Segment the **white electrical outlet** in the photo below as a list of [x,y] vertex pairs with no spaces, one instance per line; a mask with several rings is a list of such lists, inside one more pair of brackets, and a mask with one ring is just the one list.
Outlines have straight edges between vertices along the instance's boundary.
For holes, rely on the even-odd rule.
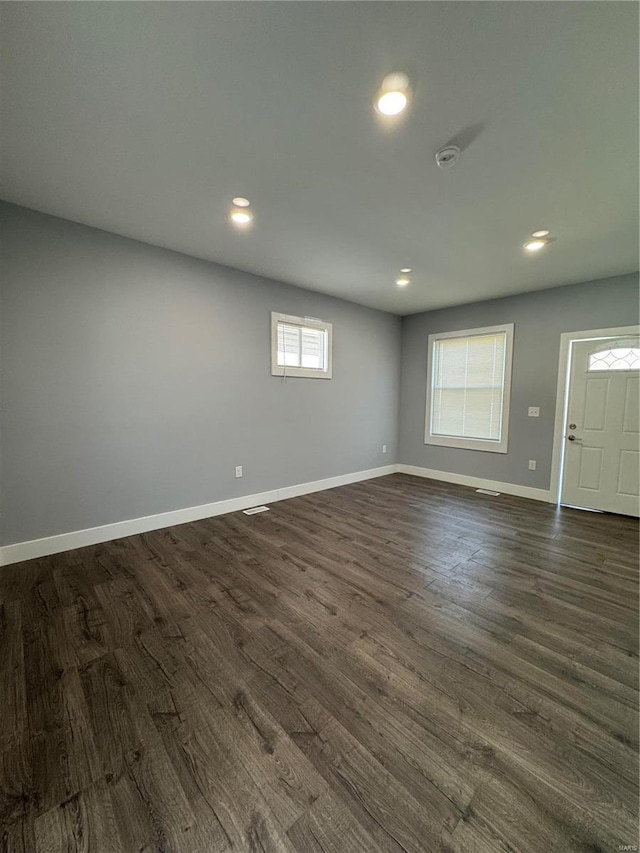
[[536,470],[536,460],[529,460],[528,465],[529,470],[532,471]]
[[383,454],[387,453],[387,446],[385,443],[382,447],[382,452]]
[[241,466],[236,466],[235,469],[235,477],[240,479],[243,475],[243,467]]
[[528,417],[540,417],[540,407],[529,407],[528,410]]

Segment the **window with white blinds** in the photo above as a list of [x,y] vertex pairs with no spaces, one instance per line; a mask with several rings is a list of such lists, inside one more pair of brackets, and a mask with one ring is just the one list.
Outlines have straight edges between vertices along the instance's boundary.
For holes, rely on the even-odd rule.
[[513,324],[502,326],[429,336],[429,385],[427,391],[427,410],[425,443],[507,453],[509,398],[513,341]]
[[313,318],[300,318],[287,315],[272,313],[272,375],[287,376],[299,376],[307,378],[331,378],[331,345],[332,325]]

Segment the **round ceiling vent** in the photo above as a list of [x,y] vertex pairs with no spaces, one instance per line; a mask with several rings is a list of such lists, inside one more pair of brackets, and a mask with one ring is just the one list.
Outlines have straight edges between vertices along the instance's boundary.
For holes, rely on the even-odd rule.
[[441,168],[445,169],[454,166],[458,159],[460,154],[460,148],[456,146],[452,145],[443,148],[436,153],[435,157],[437,165]]

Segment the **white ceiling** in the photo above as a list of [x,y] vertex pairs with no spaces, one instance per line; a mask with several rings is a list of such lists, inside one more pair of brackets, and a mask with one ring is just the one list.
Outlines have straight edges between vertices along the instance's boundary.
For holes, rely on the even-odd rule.
[[[445,2],[2,3],[2,197],[15,203],[203,258],[400,314],[634,271],[638,268],[638,4],[621,2]],[[409,114],[386,127],[371,107],[373,94],[385,73],[406,69],[417,83]],[[250,197],[256,217],[252,229],[240,233],[227,222],[229,202],[235,194]],[[521,245],[533,229],[549,227],[558,240],[537,256],[526,256]],[[464,148],[460,163],[448,172],[435,167],[434,152],[453,139]],[[404,264],[414,268],[412,286],[399,290],[393,279]]]

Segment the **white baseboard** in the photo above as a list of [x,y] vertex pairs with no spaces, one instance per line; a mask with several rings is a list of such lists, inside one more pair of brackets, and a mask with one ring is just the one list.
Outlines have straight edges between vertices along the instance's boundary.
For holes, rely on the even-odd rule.
[[396,464],[381,467],[263,492],[153,515],[18,543],[0,547],[0,566],[11,564],[163,528],[245,509],[262,504],[268,504],[294,497],[386,475],[397,472]]
[[553,502],[550,491],[542,489],[507,483],[404,464],[395,464],[282,488],[153,515],[18,543],[0,547],[0,566],[7,565],[167,527],[246,509],[257,505],[270,503],[341,486],[398,472],[425,478],[478,488],[483,488],[511,495],[547,502]]
[[400,473],[477,488],[482,488],[507,494],[530,499],[554,503],[549,490],[496,481],[416,466],[402,464],[398,464],[395,469]]

